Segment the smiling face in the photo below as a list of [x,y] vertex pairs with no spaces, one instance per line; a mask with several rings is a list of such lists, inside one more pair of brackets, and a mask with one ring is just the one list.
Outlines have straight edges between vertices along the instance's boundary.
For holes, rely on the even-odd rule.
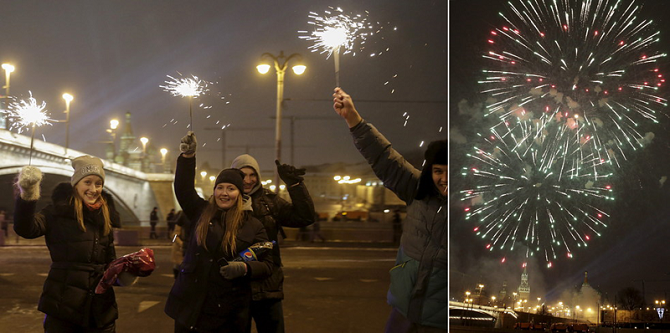
[[447,164],[434,164],[432,167],[432,178],[435,185],[438,191],[441,195],[446,196],[447,190]]
[[258,175],[256,171],[252,168],[250,167],[242,167],[240,170],[245,174],[243,181],[244,191],[245,194],[249,194],[254,187],[255,187],[258,182]]
[[240,195],[240,191],[234,184],[228,183],[223,182],[218,184],[214,189],[214,196],[216,204],[220,209],[227,210],[235,205]]
[[81,179],[75,186],[75,191],[84,203],[91,205],[97,202],[101,195],[101,192],[103,188],[103,179],[96,175],[90,175]]

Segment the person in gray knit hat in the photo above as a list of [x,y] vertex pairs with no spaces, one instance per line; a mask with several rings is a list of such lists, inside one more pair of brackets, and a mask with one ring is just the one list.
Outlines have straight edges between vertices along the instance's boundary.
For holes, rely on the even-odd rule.
[[383,184],[407,204],[407,215],[404,223],[395,266],[390,271],[391,281],[386,300],[393,307],[385,328],[386,333],[425,332],[446,332],[447,318],[447,298],[446,231],[448,150],[446,139],[432,142],[427,146],[424,165],[421,171],[411,165],[393,148],[391,144],[373,125],[366,122],[357,111],[350,96],[338,87],[333,92],[333,107],[336,113],[344,119],[350,130],[355,146],[370,165]]
[[120,218],[111,196],[102,190],[105,176],[102,160],[91,156],[82,156],[72,160],[73,173],[70,181],[59,183],[52,192],[50,204],[36,213],[37,202],[40,198],[40,187],[43,173],[35,166],[26,166],[21,171],[16,185],[19,189],[14,216],[14,230],[19,236],[31,239],[43,236],[53,261],[38,304],[38,310],[45,313],[44,326],[45,332],[114,332],[118,312],[113,287],[100,294],[91,293],[103,276],[105,269],[116,257],[112,227],[120,225]]
[[[263,187],[261,180],[260,167],[255,158],[247,154],[236,157],[233,161],[231,167],[240,169],[244,174],[244,193],[252,198],[253,216],[262,222],[271,241],[278,241],[279,234],[286,238],[283,227],[301,228],[314,224],[316,215],[312,199],[303,181],[304,169],[297,169],[293,166],[275,161],[279,175],[286,185],[287,192],[291,198],[291,202],[286,201],[275,193]],[[252,282],[253,298],[251,306],[251,316],[255,323],[259,333],[283,333],[285,328],[282,305],[283,295],[283,273],[279,246],[277,244],[273,249],[272,254],[275,266],[272,276],[262,280]]]

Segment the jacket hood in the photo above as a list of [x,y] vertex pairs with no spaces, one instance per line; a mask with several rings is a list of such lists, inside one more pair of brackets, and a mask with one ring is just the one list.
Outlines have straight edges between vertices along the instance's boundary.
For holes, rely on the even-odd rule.
[[255,158],[248,154],[244,154],[235,158],[232,163],[230,168],[240,169],[244,167],[249,167],[255,170],[257,174],[258,178],[258,182],[257,183],[248,194],[251,195],[257,191],[262,187],[261,180],[262,178],[260,173],[260,169],[258,163]]

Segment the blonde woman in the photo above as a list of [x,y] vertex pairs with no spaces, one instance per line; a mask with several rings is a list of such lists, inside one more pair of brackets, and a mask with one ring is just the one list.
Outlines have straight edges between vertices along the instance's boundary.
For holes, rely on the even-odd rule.
[[250,280],[271,276],[273,264],[271,255],[259,261],[245,262],[232,261],[241,252],[254,243],[269,241],[262,223],[250,215],[251,202],[243,194],[243,173],[237,169],[226,169],[220,172],[215,182],[212,196],[207,201],[199,197],[194,187],[196,161],[195,156],[196,139],[192,132],[182,139],[181,148],[182,154],[178,157],[174,183],[174,188],[178,201],[190,223],[182,227],[189,231],[190,237],[180,271],[169,295],[165,309],[166,314],[175,320],[175,332],[245,332],[250,324],[249,313],[251,298]]
[[37,309],[45,313],[44,328],[46,333],[67,332],[115,332],[115,321],[118,317],[114,291],[112,287],[102,294],[96,294],[92,292],[102,277],[107,265],[116,258],[113,240],[112,226],[119,226],[119,215],[116,210],[111,196],[103,190],[105,176],[101,159],[89,156],[81,156],[71,161],[74,171],[70,182],[59,183],[53,191],[50,204],[36,213],[36,205],[40,195],[40,183],[43,175],[38,168],[30,166],[24,167],[19,174],[17,185],[20,193],[16,200],[16,206],[14,214],[14,229],[17,234],[25,238],[35,238],[44,236],[52,261],[51,268],[45,282]]

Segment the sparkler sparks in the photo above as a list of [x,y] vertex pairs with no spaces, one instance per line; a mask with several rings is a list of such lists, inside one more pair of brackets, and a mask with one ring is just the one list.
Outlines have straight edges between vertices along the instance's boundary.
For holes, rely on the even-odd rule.
[[32,97],[32,93],[30,91],[30,97],[26,100],[15,101],[10,103],[7,111],[4,111],[11,120],[11,129],[17,129],[18,133],[21,133],[28,128],[39,127],[45,125],[51,125],[52,118],[51,120],[47,114],[46,105],[44,101],[40,104],[37,103],[36,99]]
[[166,76],[172,80],[170,81],[165,81],[166,85],[160,85],[159,87],[163,88],[167,92],[171,93],[173,96],[186,97],[197,97],[207,91],[207,82],[201,80],[196,76],[192,75],[192,78],[180,78],[178,79],[168,75]]
[[367,23],[367,16],[359,15],[346,15],[341,8],[337,8],[329,7],[322,16],[314,12],[310,12],[308,24],[314,25],[314,30],[310,32],[306,31],[297,31],[302,35],[298,38],[310,41],[314,41],[314,45],[307,47],[313,52],[327,53],[327,59],[335,52],[342,50],[342,54],[347,54],[353,51],[355,45],[358,40],[363,44],[369,35],[368,29],[372,29]]

